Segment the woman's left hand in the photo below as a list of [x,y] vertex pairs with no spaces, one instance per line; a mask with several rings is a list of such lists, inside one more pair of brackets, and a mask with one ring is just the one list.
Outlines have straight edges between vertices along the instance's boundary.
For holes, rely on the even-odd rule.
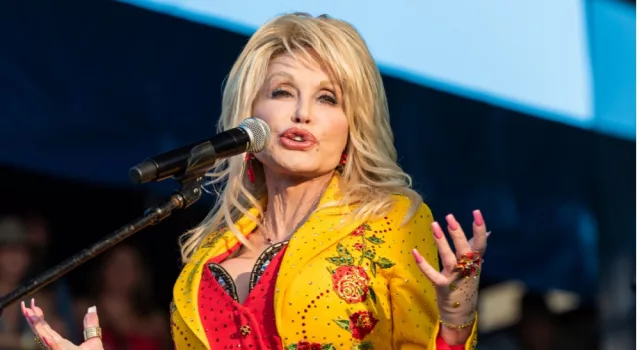
[[446,215],[447,227],[455,248],[455,254],[451,248],[440,225],[434,221],[432,225],[433,234],[438,248],[443,267],[442,271],[438,273],[416,250],[412,251],[421,270],[434,285],[436,290],[441,322],[446,328],[461,330],[468,328],[475,322],[475,315],[482,258],[486,250],[488,233],[480,210],[476,210],[472,213],[474,217],[473,230],[473,238],[468,241],[460,225],[452,214]]

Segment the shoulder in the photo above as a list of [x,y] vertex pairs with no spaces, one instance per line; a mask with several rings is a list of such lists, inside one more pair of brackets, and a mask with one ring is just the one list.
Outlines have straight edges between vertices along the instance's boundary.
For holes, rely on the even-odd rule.
[[392,219],[396,224],[397,226],[402,227],[414,225],[421,225],[427,222],[433,221],[433,218],[431,210],[427,204],[420,198],[411,198],[405,195],[399,194],[392,195],[393,203],[385,216]]
[[433,216],[429,206],[420,199],[416,200],[407,196],[394,194],[392,203],[387,211],[382,215],[367,222],[368,227],[383,240],[392,242],[396,249],[399,244],[408,244],[414,247],[419,241],[421,245],[427,241],[426,237],[430,237],[431,225],[433,221]]
[[396,266],[406,267],[415,265],[411,250],[415,248],[422,252],[431,254],[435,243],[431,230],[431,225],[433,218],[430,208],[421,200],[416,201],[405,195],[393,195],[393,203],[382,217],[369,221],[351,235],[363,236],[361,248],[365,253],[370,249],[369,255],[383,276],[396,276]]

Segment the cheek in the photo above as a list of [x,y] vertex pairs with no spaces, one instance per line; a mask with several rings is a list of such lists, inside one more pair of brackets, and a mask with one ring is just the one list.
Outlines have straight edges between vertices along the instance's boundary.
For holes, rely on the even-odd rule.
[[349,126],[345,116],[340,117],[342,118],[335,118],[332,122],[327,124],[325,128],[325,138],[331,141],[331,149],[337,148],[341,152],[345,149],[349,135]]
[[255,103],[252,109],[252,116],[259,118],[265,121],[271,128],[275,127],[277,123],[281,123],[284,121],[288,121],[295,112],[295,104],[290,103],[285,100],[285,101],[261,99]]

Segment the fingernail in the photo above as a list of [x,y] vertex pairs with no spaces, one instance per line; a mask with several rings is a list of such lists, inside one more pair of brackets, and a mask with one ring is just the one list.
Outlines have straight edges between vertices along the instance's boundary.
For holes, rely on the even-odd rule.
[[96,306],[92,306],[88,308],[88,313],[96,313],[97,311],[97,310]]
[[424,260],[417,250],[413,248],[412,253],[414,257],[414,258],[418,264],[422,263]]
[[491,234],[493,232],[489,231],[486,233],[486,237],[488,238]]
[[27,321],[32,325],[33,325],[39,320],[38,317],[34,316],[27,316]]
[[448,224],[448,226],[450,230],[456,230],[460,227],[459,226],[455,218],[452,214],[450,214],[446,216],[446,220]]
[[45,338],[43,335],[42,340],[45,344],[47,347],[51,347],[51,344],[46,337]]
[[433,222],[435,223],[432,223],[432,228],[433,234],[436,239],[440,239],[442,237],[441,230],[441,229],[438,223],[437,222]]
[[483,217],[480,211],[481,210],[474,210],[473,213],[474,218],[474,222],[476,226],[482,226],[484,223]]

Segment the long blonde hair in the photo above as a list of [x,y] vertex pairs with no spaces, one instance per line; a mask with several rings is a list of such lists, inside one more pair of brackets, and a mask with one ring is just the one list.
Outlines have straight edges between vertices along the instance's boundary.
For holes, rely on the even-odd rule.
[[[249,40],[231,70],[224,88],[221,114],[218,124],[219,131],[237,127],[241,121],[252,115],[252,105],[264,83],[270,61],[276,56],[289,53],[294,56],[301,53],[308,58],[318,60],[339,83],[343,94],[343,107],[349,123],[349,135],[347,149],[348,159],[341,176],[340,189],[343,197],[338,205],[357,203],[358,207],[354,212],[354,219],[366,219],[383,215],[393,204],[392,194],[405,195],[411,199],[412,205],[405,219],[410,218],[422,201],[421,196],[411,189],[412,179],[398,166],[389,119],[387,100],[380,73],[364,41],[354,27],[343,21],[323,16],[315,17],[305,14],[296,13],[279,16],[260,27]],[[245,156],[236,156],[219,161],[212,170],[210,183],[218,196],[215,205],[201,223],[181,237],[181,257],[186,262],[207,236],[227,227],[233,231],[244,244],[248,242],[234,224],[243,214],[258,222],[260,218],[249,215],[247,207],[256,207],[262,215],[264,209],[260,200],[267,195],[263,169],[258,161],[251,161],[256,180],[252,183],[247,180]]]

